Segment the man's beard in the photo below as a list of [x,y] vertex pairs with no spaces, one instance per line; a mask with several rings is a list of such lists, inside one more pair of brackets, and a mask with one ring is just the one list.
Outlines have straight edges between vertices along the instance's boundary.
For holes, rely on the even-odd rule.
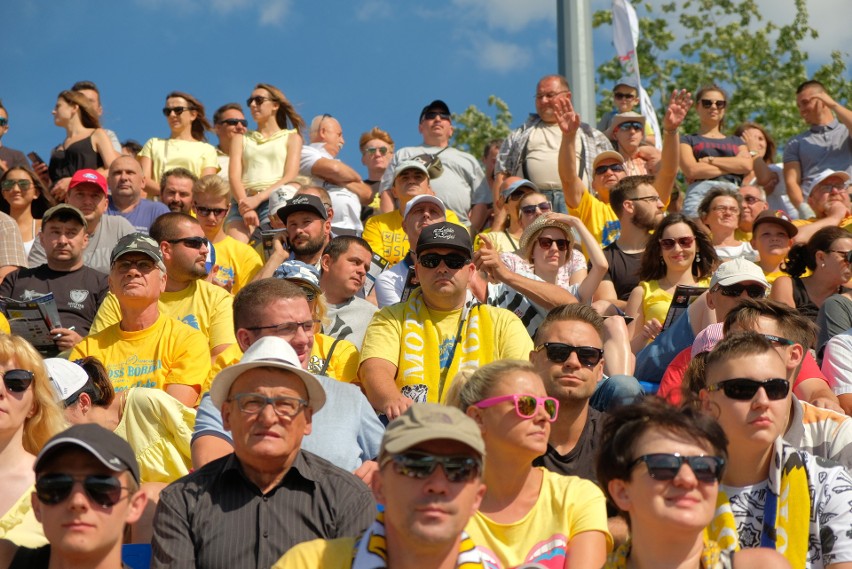
[[656,229],[664,216],[658,215],[656,211],[651,215],[643,210],[639,210],[634,215],[632,222],[635,227],[648,231],[651,231]]
[[321,235],[315,238],[312,238],[304,242],[300,243],[295,242],[291,244],[291,248],[297,256],[310,257],[319,253],[324,248],[325,242],[325,237]]

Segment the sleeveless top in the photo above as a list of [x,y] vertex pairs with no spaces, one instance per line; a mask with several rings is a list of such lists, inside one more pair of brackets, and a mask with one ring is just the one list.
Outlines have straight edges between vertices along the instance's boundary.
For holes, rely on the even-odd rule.
[[9,569],[46,569],[49,567],[50,555],[50,544],[34,549],[19,547],[16,552],[9,566]]
[[793,288],[792,292],[795,305],[801,315],[809,319],[815,323],[819,312],[819,309],[811,300],[804,283],[800,277],[791,277]]
[[51,181],[55,182],[61,178],[70,177],[77,171],[81,169],[94,169],[103,168],[105,165],[99,153],[94,149],[92,141],[92,135],[71,144],[63,150],[61,144],[52,151],[48,170]]

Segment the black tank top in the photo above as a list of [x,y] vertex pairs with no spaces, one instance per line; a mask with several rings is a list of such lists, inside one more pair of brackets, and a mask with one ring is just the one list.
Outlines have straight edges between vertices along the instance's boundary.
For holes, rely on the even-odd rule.
[[56,147],[51,154],[49,166],[49,174],[51,181],[55,182],[61,178],[70,177],[79,169],[96,169],[104,167],[104,163],[100,155],[94,148],[92,142],[92,135],[73,143],[64,149]]
[[9,565],[9,569],[47,569],[49,565],[50,555],[50,545],[45,545],[35,549],[31,549],[23,547],[18,548],[14,557]]

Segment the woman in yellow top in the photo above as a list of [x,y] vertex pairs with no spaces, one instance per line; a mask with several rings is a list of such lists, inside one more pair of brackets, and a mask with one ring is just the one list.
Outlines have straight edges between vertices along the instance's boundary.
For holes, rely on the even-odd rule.
[[21,546],[37,547],[47,543],[40,525],[32,513],[31,500],[35,478],[33,468],[36,455],[49,438],[65,429],[66,425],[55,399],[41,356],[25,339],[14,335],[0,335],[0,434],[0,478],[3,482],[0,492],[0,537]]
[[232,138],[228,177],[233,195],[231,211],[226,221],[226,233],[243,242],[248,242],[252,232],[268,220],[268,199],[274,189],[290,181],[298,175],[303,140],[299,132],[305,126],[302,118],[280,90],[270,84],[258,83],[246,102],[258,129]]
[[551,567],[569,566],[573,569],[597,569],[602,566],[612,542],[607,529],[605,500],[601,491],[593,482],[574,476],[562,476],[532,465],[532,460],[546,452],[551,423],[556,419],[559,408],[558,400],[547,396],[541,378],[529,362],[501,360],[486,365],[472,373],[463,371],[455,379],[447,401],[465,411],[480,427],[487,453],[487,466],[483,475],[487,489],[479,509],[467,524],[466,530],[486,561],[485,566],[515,567],[524,563],[542,562]]
[[152,138],[148,140],[138,155],[145,179],[145,189],[149,198],[160,195],[160,182],[163,174],[177,167],[185,168],[198,178],[217,173],[219,168],[217,156],[215,148],[206,142],[205,131],[213,129],[206,117],[204,105],[190,94],[175,91],[167,94],[165,107],[161,110],[169,123],[170,135],[168,139]]
[[660,333],[677,285],[698,286],[708,286],[709,278],[717,263],[717,255],[709,237],[699,229],[695,222],[681,214],[672,214],[663,219],[643,253],[639,272],[640,284],[632,291],[625,312],[636,319],[631,323],[633,338],[631,342],[634,354]]

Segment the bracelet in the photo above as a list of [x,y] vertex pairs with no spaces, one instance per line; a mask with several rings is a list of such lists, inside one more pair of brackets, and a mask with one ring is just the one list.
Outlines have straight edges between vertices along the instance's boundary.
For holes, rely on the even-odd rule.
[[671,130],[663,129],[664,134],[676,134],[679,132],[679,128],[678,128]]

